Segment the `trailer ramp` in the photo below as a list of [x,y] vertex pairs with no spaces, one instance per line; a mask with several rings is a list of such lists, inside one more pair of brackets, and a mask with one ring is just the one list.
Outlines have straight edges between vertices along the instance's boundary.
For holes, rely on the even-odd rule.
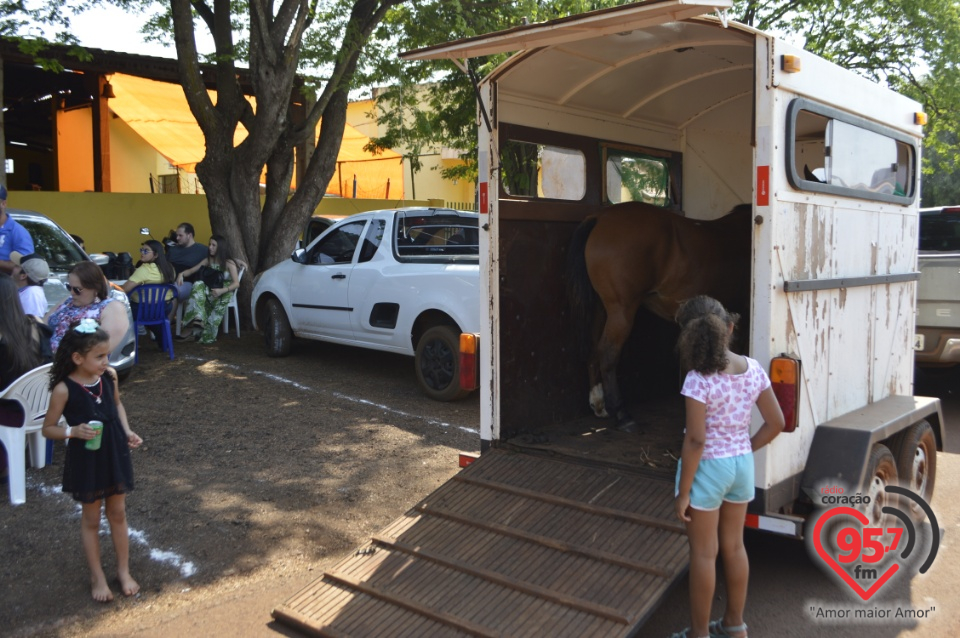
[[359,549],[274,610],[273,618],[308,634],[333,637],[514,636],[614,637],[634,635],[688,565],[686,533],[673,514],[673,483],[660,478],[525,453],[491,449]]

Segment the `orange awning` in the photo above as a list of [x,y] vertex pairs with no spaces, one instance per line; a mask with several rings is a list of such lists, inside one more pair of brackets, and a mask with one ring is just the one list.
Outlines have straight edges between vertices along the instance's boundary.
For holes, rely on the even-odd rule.
[[[201,130],[190,110],[180,84],[155,81],[116,72],[109,78],[116,97],[109,100],[110,109],[172,164],[190,172],[195,172],[195,165],[202,160],[205,152],[205,141]],[[363,150],[369,139],[347,123],[338,157],[338,170],[327,189],[328,193],[351,197],[353,180],[356,175],[358,197],[387,198],[387,183],[391,194],[398,198],[403,196],[402,156],[390,149],[377,156]],[[240,125],[234,135],[234,146],[245,140],[248,131]],[[216,102],[216,91],[208,91],[212,100]],[[254,98],[246,97],[256,109]],[[350,181],[350,188],[344,187],[344,180]]]

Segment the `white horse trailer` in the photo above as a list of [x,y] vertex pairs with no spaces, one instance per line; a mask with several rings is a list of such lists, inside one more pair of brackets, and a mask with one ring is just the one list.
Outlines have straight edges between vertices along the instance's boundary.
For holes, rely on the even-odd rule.
[[884,484],[900,478],[929,498],[944,434],[939,400],[912,396],[920,150],[923,116],[917,103],[775,37],[712,14],[730,7],[729,0],[666,0],[632,4],[408,52],[407,59],[448,58],[465,68],[472,57],[516,51],[478,85],[482,294],[486,294],[478,349],[482,456],[373,541],[370,552],[359,552],[333,571],[364,576],[327,575],[274,613],[297,624],[345,630],[349,618],[394,618],[421,636],[437,628],[477,635],[632,636],[687,566],[686,534],[673,515],[673,476],[683,436],[681,377],[673,352],[677,327],[641,312],[621,360],[621,389],[642,432],[622,433],[588,409],[587,374],[564,297],[564,263],[572,232],[585,217],[617,202],[643,200],[701,220],[713,219],[745,201],[752,205],[751,295],[745,349],[771,371],[791,428],[756,456],[756,495],[747,521],[751,526],[800,538],[818,486],[840,484],[881,498]]

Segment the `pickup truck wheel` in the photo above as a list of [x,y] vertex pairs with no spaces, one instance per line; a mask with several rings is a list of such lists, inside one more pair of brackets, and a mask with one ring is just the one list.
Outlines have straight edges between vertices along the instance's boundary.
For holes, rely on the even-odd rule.
[[460,388],[459,336],[451,326],[441,326],[432,327],[424,333],[417,345],[415,360],[416,375],[422,391],[429,397],[435,400],[444,402],[462,399],[470,393]]
[[290,324],[282,305],[277,299],[270,299],[266,305],[264,331],[266,350],[269,357],[284,357],[289,355],[292,347],[292,332]]
[[887,523],[892,523],[892,516],[881,511],[886,506],[897,508],[897,499],[895,495],[885,491],[886,485],[898,485],[898,475],[897,466],[894,456],[888,447],[878,443],[873,446],[868,462],[865,477],[865,482],[861,491],[862,495],[871,497],[864,512],[869,520],[865,527],[888,527]]
[[[932,500],[936,475],[936,439],[933,429],[927,421],[920,421],[897,435],[890,443],[891,451],[896,459],[898,474],[905,488],[912,490],[929,503]],[[909,504],[911,516],[916,520],[922,520],[926,514],[912,499]]]

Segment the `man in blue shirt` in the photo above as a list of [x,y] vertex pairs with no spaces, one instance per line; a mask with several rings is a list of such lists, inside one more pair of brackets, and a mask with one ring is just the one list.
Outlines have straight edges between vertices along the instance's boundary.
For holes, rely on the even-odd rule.
[[11,274],[17,265],[11,258],[11,253],[17,253],[20,257],[34,253],[34,242],[28,231],[24,227],[9,216],[6,211],[7,188],[0,184],[0,271]]

